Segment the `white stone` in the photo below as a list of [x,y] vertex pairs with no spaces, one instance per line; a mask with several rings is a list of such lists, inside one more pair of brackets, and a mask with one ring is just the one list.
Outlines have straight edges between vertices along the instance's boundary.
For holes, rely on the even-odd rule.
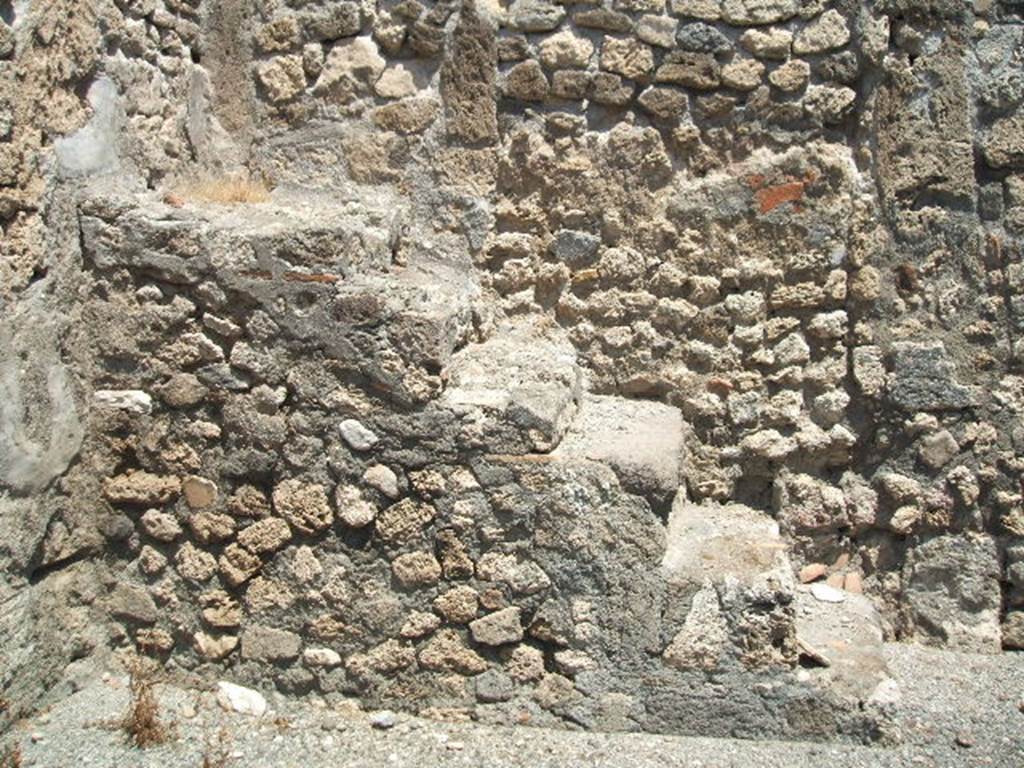
[[366,451],[371,449],[379,440],[376,434],[371,431],[358,421],[353,419],[345,419],[339,426],[339,430],[343,438],[352,449],[359,451]]
[[353,528],[361,528],[372,523],[376,516],[377,511],[374,505],[364,499],[357,487],[348,485],[340,485],[335,492],[335,503],[338,517],[347,525]]
[[845,601],[846,597],[842,591],[821,582],[810,585],[810,591],[814,598],[822,602],[835,603],[841,603]]
[[338,666],[342,661],[340,655],[334,650],[327,648],[307,648],[303,654],[304,663],[308,666],[317,667],[331,667]]
[[100,406],[129,412],[137,414],[149,414],[152,410],[152,399],[150,395],[140,390],[96,390],[93,395],[94,402]]
[[721,0],[671,0],[671,8],[673,13],[680,16],[699,18],[706,20],[718,20],[721,16]]
[[883,705],[894,705],[899,703],[902,699],[902,693],[898,683],[894,680],[890,678],[879,683],[871,695],[868,700],[868,704]]
[[385,69],[386,61],[379,53],[377,45],[371,38],[363,36],[345,40],[334,45],[329,53],[321,73],[314,87],[314,92],[318,94],[330,94],[343,101],[347,100],[357,91],[369,84],[375,83]]
[[266,92],[268,99],[273,103],[282,103],[295,98],[305,89],[306,79],[301,56],[294,55],[276,57],[266,62],[261,62],[256,70],[259,80]]
[[216,484],[208,479],[196,476],[187,476],[182,484],[182,489],[189,507],[194,510],[208,508],[216,502],[219,493]]
[[398,484],[398,478],[394,471],[384,465],[378,464],[367,469],[363,476],[364,482],[376,489],[389,498],[393,499],[398,497],[400,492]]
[[371,715],[370,720],[371,725],[375,728],[385,730],[394,727],[397,721],[395,714],[389,710],[382,710]]
[[489,551],[478,560],[476,569],[478,578],[489,581],[507,583],[515,594],[532,594],[542,591],[550,586],[550,579],[538,565],[531,561],[520,562],[515,555]]
[[675,37],[678,26],[677,20],[668,17],[650,14],[640,17],[636,27],[636,34],[639,39],[649,44],[671,49],[675,43]]
[[719,660],[728,641],[728,629],[720,608],[717,592],[711,583],[707,582],[695,595],[683,626],[663,653],[663,658],[666,664],[677,669],[713,669],[718,666]]
[[92,109],[92,115],[88,123],[75,132],[56,141],[55,150],[59,174],[63,177],[82,177],[110,171],[118,167],[119,161],[117,148],[119,131],[118,108],[120,97],[117,85],[108,77],[98,77],[89,88],[87,98]]
[[801,3],[797,0],[724,0],[722,7],[722,16],[724,20],[731,24],[739,26],[768,24],[787,20],[795,16],[800,9]]
[[258,717],[263,716],[267,710],[267,703],[263,695],[252,689],[225,681],[219,681],[217,689],[216,698],[219,705],[227,711],[233,711],[240,714],[246,714]]
[[830,340],[840,339],[845,337],[848,325],[848,315],[843,309],[816,315],[808,325],[808,332],[816,338]]

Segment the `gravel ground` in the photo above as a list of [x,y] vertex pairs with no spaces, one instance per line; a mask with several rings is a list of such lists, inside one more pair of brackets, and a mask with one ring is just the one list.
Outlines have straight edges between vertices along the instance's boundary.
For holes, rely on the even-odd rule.
[[159,687],[161,712],[174,725],[175,739],[166,745],[143,750],[127,746],[123,733],[110,725],[126,711],[128,696],[124,678],[107,675],[8,734],[7,745],[18,744],[23,766],[85,767],[172,766],[184,768],[259,767],[346,768],[350,766],[526,766],[534,767],[597,766],[679,766],[713,768],[732,766],[780,767],[973,766],[1024,768],[1024,654],[985,656],[953,653],[912,646],[888,645],[889,665],[903,693],[898,713],[903,744],[894,748],[796,742],[750,741],[629,734],[601,734],[527,728],[499,728],[470,724],[446,724],[400,715],[388,730],[374,729],[369,716],[353,707],[329,709],[312,701],[271,700],[272,710],[261,719],[221,712],[210,693],[169,686]]

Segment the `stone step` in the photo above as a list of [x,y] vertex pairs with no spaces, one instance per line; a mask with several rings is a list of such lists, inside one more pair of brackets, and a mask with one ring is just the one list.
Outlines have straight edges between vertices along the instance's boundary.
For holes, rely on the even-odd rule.
[[795,588],[792,569],[777,522],[764,513],[741,504],[691,503],[682,490],[675,497],[668,520],[665,553],[661,564],[669,583],[701,585],[708,580],[716,582],[732,581],[751,588],[765,586],[792,594]]
[[653,401],[642,401],[620,397],[587,394],[581,399],[579,411],[568,432],[555,452],[555,456],[562,459],[582,458],[605,463],[613,469],[626,490],[644,497],[657,511],[667,511],[680,486],[680,469],[685,457],[684,426],[681,412],[677,408]]
[[[164,203],[155,195],[94,196],[83,201],[80,220],[85,263],[101,273],[127,268],[140,288],[151,281],[188,297],[206,312],[250,315],[260,308],[281,328],[282,337],[307,346],[358,370],[382,394],[406,405],[424,402],[441,390],[439,375],[455,350],[470,340],[479,288],[473,273],[457,267],[458,253],[449,262],[420,259],[406,265],[393,264],[393,254],[405,214],[404,206],[383,192],[354,201],[326,192],[275,190],[269,203],[230,205],[187,202],[179,208]],[[246,370],[240,357],[252,357],[250,340],[242,338],[228,360]]]
[[741,504],[694,504],[681,489],[672,505],[667,524],[665,551],[660,565],[672,606],[690,605],[682,627],[663,654],[667,664],[688,669],[695,663],[708,669],[737,660],[743,667],[792,666],[798,661],[792,611],[796,582],[777,523],[765,514]]
[[524,320],[503,327],[483,343],[470,345],[456,354],[445,372],[447,387],[438,403],[464,417],[473,413],[478,421],[481,443],[489,453],[514,456],[533,453],[550,454],[550,460],[566,462],[591,461],[602,463],[613,469],[624,489],[647,499],[655,509],[667,508],[680,485],[680,465],[684,457],[683,422],[679,409],[659,403],[583,393],[583,379],[574,348],[560,330]]
[[[366,274],[339,285],[332,299],[330,320],[348,343],[352,344],[364,374],[381,390],[405,403],[423,402],[435,396],[441,389],[441,372],[451,364],[455,351],[468,343],[474,334],[474,313],[481,291],[473,275],[444,263],[417,262],[382,274]],[[316,337],[330,337],[331,333],[314,324],[309,329]]]
[[801,662],[816,685],[855,700],[884,704],[893,702],[899,693],[889,672],[884,652],[884,637],[880,616],[868,598],[820,583],[798,588],[796,596],[795,630]]
[[102,269],[129,267],[174,284],[196,284],[210,271],[255,280],[272,280],[295,291],[309,285],[336,284],[360,272],[388,270],[405,219],[407,206],[396,197],[379,191],[375,197],[345,197],[339,192],[289,189],[274,190],[267,202],[230,204],[211,203],[181,195],[161,197],[158,193],[133,194],[95,194],[82,201],[80,219],[83,245],[90,262]]
[[882,625],[877,611],[867,598],[822,584],[798,585],[777,523],[765,513],[739,504],[692,504],[680,492],[669,516],[662,567],[670,600],[687,601],[690,607],[683,626],[662,655],[668,664],[684,670],[703,665],[707,670],[735,660],[746,668],[777,667],[795,683],[806,684],[826,698],[829,707],[873,705],[880,713],[896,694],[885,662]]
[[479,446],[493,454],[520,455],[530,453],[548,453],[558,446],[577,413],[582,385],[582,372],[576,361],[576,351],[560,331],[530,322],[518,322],[500,328],[485,342],[468,346],[455,354],[445,372],[447,386],[438,403],[463,417],[477,420]]

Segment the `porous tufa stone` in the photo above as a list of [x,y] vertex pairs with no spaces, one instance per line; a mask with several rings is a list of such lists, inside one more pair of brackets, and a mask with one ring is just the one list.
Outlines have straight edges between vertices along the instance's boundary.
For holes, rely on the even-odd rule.
[[485,645],[496,646],[517,642],[522,639],[524,634],[521,619],[521,609],[517,607],[509,607],[470,622],[469,626],[473,639],[477,642]]

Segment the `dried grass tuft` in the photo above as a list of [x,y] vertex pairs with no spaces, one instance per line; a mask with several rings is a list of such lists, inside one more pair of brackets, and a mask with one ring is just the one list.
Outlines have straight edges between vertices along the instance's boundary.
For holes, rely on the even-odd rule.
[[214,737],[208,734],[205,739],[204,750],[202,758],[201,768],[226,768],[230,758],[231,739],[227,729],[222,727]]
[[173,729],[161,720],[159,713],[159,706],[155,693],[154,673],[151,664],[140,657],[131,657],[124,662],[129,673],[130,687],[130,697],[129,708],[120,725],[131,743],[140,748],[145,748],[165,743],[173,737]]
[[166,197],[176,200],[191,200],[223,204],[247,204],[267,202],[270,198],[270,190],[264,181],[240,175],[205,179],[185,185]]

